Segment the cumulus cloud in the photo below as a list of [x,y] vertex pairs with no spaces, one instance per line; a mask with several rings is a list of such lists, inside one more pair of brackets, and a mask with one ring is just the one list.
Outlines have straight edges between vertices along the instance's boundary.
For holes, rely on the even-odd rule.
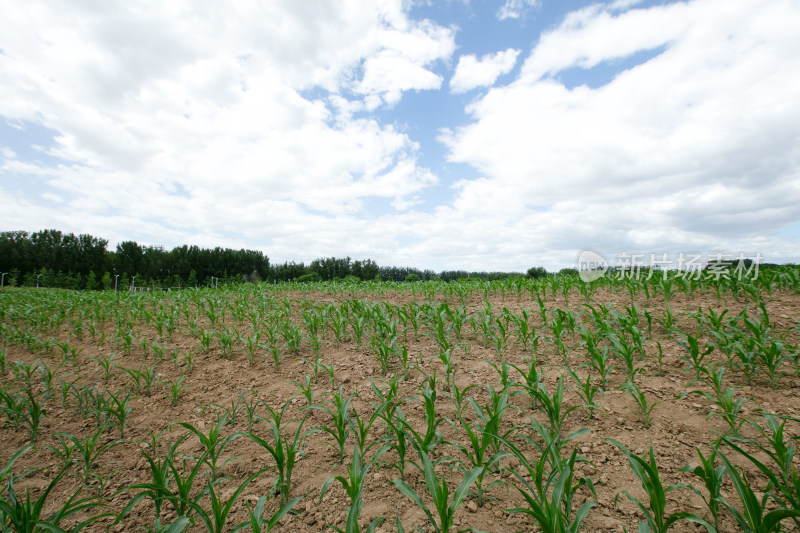
[[497,11],[496,16],[499,20],[513,19],[517,19],[521,17],[526,9],[535,6],[538,2],[538,0],[506,0],[503,6]]
[[[607,251],[693,248],[755,250],[767,245],[772,258],[795,258],[794,242],[775,238],[779,230],[797,219],[795,206],[800,204],[800,147],[800,104],[794,96],[800,91],[800,36],[794,29],[800,20],[800,6],[788,0],[726,2],[699,0],[613,14],[598,5],[570,14],[559,27],[544,35],[526,59],[519,78],[507,86],[494,88],[467,108],[474,121],[467,126],[441,132],[451,161],[476,166],[486,177],[462,182],[450,217],[465,217],[473,211],[495,218],[504,229],[494,243],[501,247],[504,234],[527,240],[532,248],[550,250],[564,260],[581,247],[596,247]],[[568,68],[587,68],[644,50],[664,47],[659,55],[616,75],[609,83],[594,89],[584,86],[566,88],[556,75]],[[545,206],[545,213],[531,206]]]
[[479,59],[474,55],[462,55],[459,59],[455,72],[450,81],[451,93],[462,93],[478,87],[489,86],[493,85],[499,76],[508,73],[514,68],[520,50],[511,48],[492,54],[486,54]]
[[429,21],[410,19],[401,0],[337,2],[321,1],[199,5],[192,2],[90,5],[42,0],[9,5],[0,21],[0,113],[8,122],[30,121],[59,132],[47,152],[62,162],[58,167],[7,157],[0,171],[0,182],[9,184],[34,177],[45,180],[48,198],[64,198],[64,206],[49,206],[32,191],[18,201],[28,215],[21,217],[18,209],[3,210],[0,220],[2,227],[33,229],[44,227],[75,228],[110,237],[120,235],[168,245],[186,242],[231,246],[241,242],[293,258],[348,252],[340,236],[352,230],[356,249],[370,233],[359,227],[365,198],[386,198],[397,212],[408,210],[437,178],[417,162],[418,145],[404,132],[359,113],[398,101],[405,91],[437,89],[443,79],[431,69],[449,58],[455,48],[453,31]]

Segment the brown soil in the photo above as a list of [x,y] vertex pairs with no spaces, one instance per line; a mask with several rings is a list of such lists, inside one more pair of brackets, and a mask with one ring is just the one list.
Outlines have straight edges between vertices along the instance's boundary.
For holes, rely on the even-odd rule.
[[[598,498],[583,490],[574,508],[587,499],[597,503],[584,522],[582,531],[635,531],[641,514],[625,496],[616,497],[623,488],[641,499],[645,496],[624,455],[605,439],[615,439],[640,455],[653,447],[665,485],[678,482],[703,484],[678,469],[697,462],[696,447],[707,454],[714,439],[728,427],[708,400],[696,395],[677,397],[691,387],[692,374],[678,357],[684,350],[655,322],[652,339],[646,341],[648,356],[636,381],[650,401],[658,401],[651,426],[646,429],[630,395],[615,388],[625,381],[619,359],[593,419],[582,406],[568,415],[564,434],[586,427],[590,432],[575,439],[580,455],[588,461],[578,464],[576,477],[591,476]],[[306,341],[299,355],[287,355],[278,371],[264,350],[258,350],[262,359],[250,364],[243,344],[238,344],[232,357],[224,360],[215,341],[209,353],[197,353],[191,374],[182,360],[175,364],[167,358],[157,364],[158,379],[168,382],[186,374],[183,396],[173,408],[163,386],[155,384],[150,395],[134,394],[123,440],[101,456],[94,471],[107,480],[102,488],[94,478],[82,494],[102,494],[113,512],[119,512],[137,491],[121,489],[149,481],[149,466],[141,452],[150,450],[151,434],[161,434],[158,455],[188,430],[175,424],[184,421],[206,432],[217,422],[220,410],[215,404],[229,407],[241,391],[248,400],[259,399],[279,410],[288,400],[286,435],[307,415],[304,430],[329,423],[329,415],[319,410],[303,410],[308,404],[292,381],[302,382],[312,369],[304,359],[314,357]],[[59,458],[48,448],[58,446],[57,434],[68,433],[83,438],[95,433],[95,420],[78,415],[71,397],[62,405],[60,381],[67,380],[111,391],[129,390],[132,381],[119,369],[107,380],[93,357],[115,353],[113,363],[130,369],[155,363],[152,352],[146,360],[137,342],[129,355],[113,347],[114,323],[106,322],[106,342],[93,341],[86,331],[81,342],[79,362],[68,362],[57,371],[37,446],[16,462],[14,473],[37,469],[15,483],[18,495],[29,489],[35,498],[61,468]],[[349,437],[342,467],[331,437],[323,432],[310,433],[294,473],[291,496],[303,496],[294,513],[283,519],[275,531],[323,532],[329,523],[343,528],[349,500],[336,482],[320,502],[320,489],[328,476],[345,475],[355,442]],[[352,406],[362,419],[368,417],[377,398],[371,389],[371,380],[382,376],[367,337],[359,350],[352,338],[338,345],[327,330],[320,360],[335,369],[335,387],[358,394]],[[471,495],[456,514],[456,527],[496,532],[535,531],[533,519],[506,509],[525,506],[510,473],[488,473],[486,483],[497,480],[509,483],[488,489],[489,501],[480,509]],[[395,531],[395,515],[399,516],[407,532],[416,527],[432,531],[422,511],[393,485],[398,470],[375,464],[368,474],[361,517],[362,528],[378,517],[387,517],[377,531]],[[761,422],[758,410],[800,417],[800,378],[789,372],[774,391],[760,375],[750,386],[733,373],[727,377],[739,396],[752,399],[744,409],[745,417]],[[484,345],[467,324],[458,354],[457,384],[462,388],[477,384],[469,393],[480,406],[488,403],[487,384],[500,389],[498,373],[487,362],[499,362],[497,351]],[[259,469],[273,466],[273,459],[250,439],[240,435],[226,449],[222,459],[235,459],[223,466],[223,496],[230,496],[234,486]],[[548,340],[552,333],[541,326],[535,300],[491,295],[494,311],[529,309],[541,339],[538,352],[548,390],[555,390],[557,377],[564,373],[562,357]],[[792,345],[798,346],[799,295],[775,294],[766,307]],[[675,312],[712,308],[736,315],[747,303],[728,297],[719,302],[714,294],[698,294],[690,298],[677,293],[670,303]],[[436,367],[438,377],[444,376],[436,345],[423,326],[418,339],[409,331],[405,341],[409,354],[427,372]],[[229,524],[239,524],[247,520],[247,506],[272,491],[274,472],[269,470],[256,478],[239,496]],[[93,524],[88,530],[130,531],[153,524],[153,504],[145,498],[121,523],[112,526],[113,517]],[[502,423],[505,430],[534,418],[544,421],[541,412],[531,409],[527,394],[514,395]],[[6,424],[0,431],[0,466],[30,442],[25,431]],[[668,493],[668,510],[690,511],[711,519],[701,498],[686,488]],[[49,497],[45,514],[61,505],[82,485],[78,467],[59,483]],[[159,341],[166,351],[195,352],[199,347],[182,317],[172,340]],[[18,360],[30,363],[38,358],[54,369],[61,360],[60,355],[33,354],[16,345],[6,347],[8,365]],[[578,367],[586,361],[578,336],[567,335],[569,365],[582,376],[588,371]],[[418,398],[424,375],[413,369],[401,384],[400,398]],[[295,319],[300,299],[329,302],[368,295],[333,295],[291,293]],[[566,305],[562,296],[548,298],[547,307],[586,312],[580,295],[572,294]],[[629,301],[627,294],[600,292],[592,299],[622,310]],[[324,369],[314,385],[317,403],[326,400],[334,389]],[[411,402],[403,408],[412,427],[424,428],[422,404]],[[754,486],[765,487],[760,475],[736,453],[726,454],[749,473]],[[421,475],[408,466],[406,481],[429,501]],[[439,415],[453,418],[453,404],[441,389],[436,406]],[[446,422],[440,428],[448,441],[467,444],[464,434]],[[406,293],[391,293],[372,299],[397,305],[415,298]],[[636,302],[655,316],[663,315],[664,299]],[[438,468],[454,490],[462,474],[442,463]],[[187,454],[202,453],[197,437],[189,436],[179,448]],[[508,362],[522,363],[522,348],[512,342],[504,355]],[[234,423],[224,427],[223,436],[248,429],[243,412]],[[158,339],[157,331],[138,322],[136,338]],[[272,437],[267,422],[259,421],[252,431],[268,441]],[[663,345],[663,376],[657,373],[655,340]],[[682,314],[678,324],[683,331],[694,331],[696,323]],[[465,302],[472,313],[484,308],[484,297]],[[578,395],[570,389],[564,394],[568,407],[580,404]],[[456,449],[445,445],[437,449],[440,456],[458,457]],[[18,383],[8,369],[2,385],[13,390]],[[106,430],[102,443],[120,439],[118,429]],[[727,513],[720,526],[723,531],[738,530]],[[674,531],[693,531],[697,528],[685,522],[676,524]],[[164,518],[167,524],[176,512],[165,504]],[[277,497],[267,503],[268,516],[277,509]],[[755,430],[745,424],[742,434],[755,438]],[[732,502],[736,499],[728,480],[725,487]],[[465,416],[475,421],[471,407],[465,407]],[[66,325],[58,336],[71,338]],[[397,457],[390,451],[381,459],[389,461]],[[530,459],[536,458],[533,446],[528,447]],[[257,414],[266,416],[266,409],[260,406]],[[374,435],[383,436],[382,425]],[[226,323],[237,323],[228,315]]]

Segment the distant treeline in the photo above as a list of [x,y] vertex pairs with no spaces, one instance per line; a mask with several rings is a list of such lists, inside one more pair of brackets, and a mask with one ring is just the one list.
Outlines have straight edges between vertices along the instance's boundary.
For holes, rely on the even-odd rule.
[[[4,273],[3,284],[7,286],[34,286],[92,290],[137,287],[177,287],[263,281],[324,281],[340,279],[359,280],[409,281],[438,279],[449,281],[461,278],[500,279],[524,275],[519,273],[450,271],[437,272],[408,267],[380,267],[371,259],[353,261],[349,258],[319,258],[309,264],[290,262],[271,265],[267,256],[259,251],[242,249],[238,250],[218,247],[210,249],[184,245],[168,250],[158,246],[143,246],[133,241],[122,242],[112,251],[106,249],[109,241],[86,234],[76,235],[55,230],[44,230],[33,233],[18,231],[0,232],[0,273]],[[545,274],[544,269],[538,267],[537,273]]]

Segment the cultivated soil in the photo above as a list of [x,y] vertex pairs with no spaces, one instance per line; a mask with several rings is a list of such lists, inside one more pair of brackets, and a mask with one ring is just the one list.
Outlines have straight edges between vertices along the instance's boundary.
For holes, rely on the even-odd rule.
[[[133,392],[123,438],[100,457],[81,496],[101,495],[111,512],[119,513],[138,491],[129,487],[150,481],[150,468],[142,452],[162,456],[188,429],[176,423],[185,422],[206,433],[214,427],[222,411],[242,395],[247,401],[260,400],[279,411],[288,401],[284,434],[290,435],[305,416],[304,431],[330,423],[330,416],[320,409],[311,409],[296,384],[313,374],[309,361],[315,355],[306,340],[298,355],[287,354],[278,370],[264,348],[251,364],[243,344],[237,344],[232,357],[224,359],[215,340],[208,353],[201,353],[182,318],[172,338],[159,341],[166,353],[197,352],[190,374],[184,360],[158,362],[135,342],[129,354],[113,346],[114,322],[105,322],[106,342],[95,340],[86,332],[77,340],[66,325],[57,336],[81,348],[77,361],[67,362],[57,370],[36,446],[13,465],[15,475],[35,469],[14,483],[18,496],[28,490],[37,498],[63,464],[50,447],[59,447],[58,435],[67,433],[82,439],[96,433],[96,419],[80,415],[71,396],[62,404],[60,383],[64,380],[102,390],[125,391],[133,387],[128,375],[117,368],[108,379],[94,358],[114,354],[113,364],[132,369],[156,364],[159,380],[173,382],[186,375],[183,393],[174,407],[163,385],[155,384],[149,396]],[[621,360],[615,359],[608,387],[598,398],[594,417],[582,406],[567,415],[563,435],[585,428],[590,430],[573,441],[582,460],[576,466],[576,479],[589,475],[598,496],[582,488],[573,506],[575,511],[585,501],[597,502],[583,523],[582,531],[635,531],[642,513],[620,491],[648,501],[624,454],[607,439],[617,440],[635,453],[646,454],[652,445],[665,484],[692,483],[705,494],[701,481],[678,470],[698,463],[696,447],[707,455],[711,445],[728,427],[714,405],[700,395],[679,396],[689,389],[711,391],[703,384],[692,385],[694,374],[679,357],[687,351],[655,320],[636,381],[650,402],[656,402],[651,425],[646,428],[631,396],[618,388],[625,380]],[[340,484],[334,483],[320,502],[320,490],[328,477],[344,475],[353,455],[354,436],[349,437],[342,466],[331,435],[316,430],[307,436],[292,479],[291,496],[303,498],[273,531],[320,532],[333,525],[343,528],[349,502]],[[320,354],[322,363],[333,367],[335,383],[323,369],[313,387],[317,404],[327,402],[333,389],[355,394],[351,408],[362,420],[370,417],[378,400],[371,387],[392,374],[381,372],[367,334],[359,349],[349,329],[346,340],[338,344],[328,330]],[[395,451],[387,451],[368,472],[361,518],[362,529],[378,516],[387,518],[376,531],[394,532],[397,515],[406,530],[434,531],[420,508],[393,485],[399,471],[385,464],[397,459]],[[533,518],[508,510],[526,506],[512,473],[502,470],[487,473],[485,482],[502,481],[487,490],[488,501],[480,508],[470,495],[456,514],[456,528],[497,532],[536,531]],[[750,399],[741,411],[746,418],[764,424],[759,410],[800,418],[800,381],[794,365],[788,364],[775,390],[761,374],[750,385],[733,372],[725,378],[739,397]],[[476,385],[468,394],[481,406],[489,403],[487,384],[501,390],[498,372],[489,363],[499,364],[499,354],[466,324],[456,354],[458,388]],[[558,377],[565,373],[563,357],[548,340],[553,334],[539,322],[537,302],[524,297],[492,295],[488,297],[497,316],[504,306],[515,312],[528,308],[540,339],[537,351],[526,351],[512,340],[503,355],[508,362],[521,365],[524,357],[538,357],[548,391],[555,391]],[[225,499],[250,475],[274,464],[273,458],[247,436],[238,436],[224,450],[220,486]],[[437,345],[425,325],[416,339],[411,330],[404,337],[400,326],[400,336],[416,366],[400,384],[400,398],[419,400],[425,372],[444,376]],[[742,299],[699,292],[691,297],[678,293],[669,301],[682,331],[696,332],[696,322],[685,313],[709,308],[735,315],[747,306],[749,315],[757,317],[757,307]],[[791,346],[798,346],[799,295],[777,292],[766,303],[770,318]],[[256,477],[238,496],[228,524],[236,525],[248,520],[247,508],[273,490],[274,472],[270,470]],[[132,531],[153,526],[153,503],[145,498],[117,525],[111,516],[89,525],[88,530]],[[354,298],[400,305],[413,299],[407,292],[382,295],[286,292],[294,302],[294,318],[302,300],[330,303]],[[37,358],[55,369],[61,361],[60,354],[31,353],[17,344],[6,343],[6,373],[0,382],[10,391],[18,389],[19,381],[10,370],[13,361],[33,362]],[[543,413],[532,408],[528,395],[517,388],[503,419],[503,430],[530,423],[531,417],[546,423]],[[683,487],[667,494],[667,509],[693,512],[711,520],[702,497]],[[76,467],[50,492],[44,515],[63,505],[82,484],[81,469]],[[6,422],[0,430],[0,466],[5,465],[13,453],[29,444],[27,432]],[[565,335],[568,365],[582,377],[588,372],[580,336]],[[581,295],[573,292],[565,304],[563,296],[546,295],[547,309],[569,309],[590,317]],[[591,299],[622,311],[631,301],[627,293],[601,290]],[[401,406],[412,428],[425,429],[423,403],[411,401]],[[729,449],[728,457],[747,472],[756,491],[766,486],[763,477],[742,457]],[[636,304],[656,317],[663,316],[666,305],[661,297],[637,297]],[[437,414],[455,421],[454,406],[441,383],[436,404]],[[452,461],[436,466],[454,491],[463,475]],[[430,503],[421,473],[409,465],[405,481]],[[446,421],[439,426],[446,441],[467,445],[465,433]],[[246,415],[242,412],[222,429],[223,436],[248,430]],[[565,403],[567,407],[582,405],[573,381],[565,374]],[[203,453],[198,437],[191,435],[178,447],[187,457]],[[465,302],[470,314],[482,310],[487,300],[482,293]],[[464,459],[452,445],[438,445],[434,456]],[[264,420],[254,423],[252,432],[270,441],[270,427]],[[154,328],[137,324],[137,338],[159,339]],[[102,434],[102,444],[120,439],[119,430],[111,427]],[[721,531],[738,531],[729,513],[723,513]],[[167,524],[177,516],[173,508],[165,503],[161,522]],[[662,373],[656,365],[656,340],[663,348]],[[730,481],[726,480],[724,495],[739,505]],[[741,429],[742,436],[756,438],[757,431],[747,423]],[[265,504],[268,516],[279,508],[277,496]],[[696,531],[695,525],[679,521],[674,531]],[[387,435],[380,420],[370,438]],[[477,420],[471,405],[465,405],[464,417]],[[61,524],[70,526],[87,515],[78,514]],[[795,435],[798,423],[787,423],[788,436]],[[531,462],[538,458],[535,447],[526,447]],[[514,467],[515,461],[506,457],[500,465]],[[212,329],[200,313],[199,326]],[[207,484],[205,469],[196,486]],[[198,532],[206,528],[199,522],[189,529]],[[260,404],[256,413],[265,417],[268,411]],[[714,351],[708,358],[719,360],[723,356]],[[151,435],[159,435],[155,453]],[[533,434],[524,427],[514,434]],[[413,450],[408,451],[409,460],[418,458]],[[246,322],[238,326],[243,332],[250,327]],[[450,306],[462,303],[450,298]]]

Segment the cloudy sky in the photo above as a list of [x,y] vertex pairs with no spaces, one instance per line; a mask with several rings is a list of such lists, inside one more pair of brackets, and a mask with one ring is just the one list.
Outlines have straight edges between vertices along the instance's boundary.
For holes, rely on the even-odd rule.
[[524,270],[533,265],[571,266],[580,250],[588,247],[613,257],[620,252],[761,254],[773,262],[800,262],[800,3],[796,0],[585,1],[581,0],[244,0],[232,2],[0,0],[0,230],[57,229],[107,238],[111,247],[124,239],[169,248],[183,244],[260,249],[274,262],[331,256],[374,259],[380,264],[436,269]]

